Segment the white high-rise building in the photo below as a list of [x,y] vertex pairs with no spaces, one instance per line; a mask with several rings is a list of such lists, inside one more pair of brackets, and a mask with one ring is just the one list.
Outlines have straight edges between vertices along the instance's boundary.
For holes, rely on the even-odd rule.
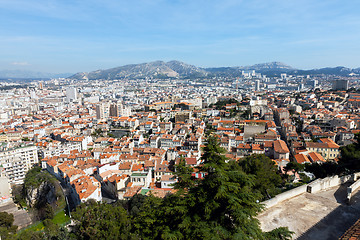
[[38,163],[38,152],[36,146],[28,146],[26,147],[22,147],[0,152],[0,163],[3,167],[5,171],[10,183],[15,184],[20,184],[22,183],[26,173],[34,164]]
[[66,89],[66,101],[69,102],[76,100],[77,100],[78,96],[77,89],[72,87],[70,87]]
[[96,105],[96,119],[100,120],[101,119],[107,119],[109,116],[110,111],[108,110],[110,110],[110,106],[109,102],[102,102]]
[[127,117],[132,115],[132,112],[130,107],[127,107],[123,106],[123,109],[122,107],[119,113],[120,116],[125,116]]

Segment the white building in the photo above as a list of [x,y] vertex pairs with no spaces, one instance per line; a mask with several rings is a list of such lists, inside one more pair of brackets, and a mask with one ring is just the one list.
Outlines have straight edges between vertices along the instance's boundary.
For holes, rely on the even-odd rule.
[[96,119],[100,120],[103,119],[107,119],[109,117],[110,109],[110,103],[108,102],[103,102],[96,105]]
[[77,100],[78,96],[77,91],[77,89],[72,87],[70,87],[66,89],[66,101],[69,102],[76,100]]
[[0,152],[0,163],[3,167],[5,171],[10,183],[15,184],[20,184],[22,183],[26,173],[34,164],[38,163],[38,152],[36,146],[28,146],[26,147],[22,147]]
[[133,184],[133,186],[140,186],[149,187],[149,186],[152,181],[152,170],[151,170],[147,172],[135,172],[131,174],[130,179],[130,180]]

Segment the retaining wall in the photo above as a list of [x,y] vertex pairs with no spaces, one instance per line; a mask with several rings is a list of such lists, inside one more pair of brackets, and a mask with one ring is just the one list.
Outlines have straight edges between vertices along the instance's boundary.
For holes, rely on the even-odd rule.
[[262,202],[265,206],[267,208],[274,206],[280,202],[281,202],[299,195],[305,193],[307,189],[307,185],[303,185],[298,187],[282,193],[277,195],[274,197],[270,199],[263,202]]
[[[304,185],[298,187],[277,195],[274,197],[270,199],[263,202],[261,203],[264,204],[266,208],[269,208],[281,202],[289,199],[299,195],[305,193],[305,192],[314,193],[334,187],[338,186],[348,181],[353,181],[360,177],[360,172],[351,175],[347,175],[342,177],[335,176],[322,179],[318,179],[308,184]],[[359,182],[358,185],[354,185],[356,188],[351,190],[353,191],[360,186],[360,180],[355,183]]]
[[353,175],[353,179],[354,183],[356,181],[360,178],[360,172],[356,173],[354,173]]
[[347,200],[350,202],[352,196],[352,192],[353,192],[360,187],[360,180],[357,180],[357,181],[347,188]]
[[308,185],[307,190],[307,192],[311,193],[315,193],[320,191],[325,190],[332,187],[338,186],[350,180],[353,180],[354,176],[353,175],[349,175],[341,177],[338,177],[337,175],[335,176],[329,177],[322,179],[318,179]]

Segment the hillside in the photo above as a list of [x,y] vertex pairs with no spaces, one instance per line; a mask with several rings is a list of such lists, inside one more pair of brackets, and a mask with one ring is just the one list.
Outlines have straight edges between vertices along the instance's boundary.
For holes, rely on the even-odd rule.
[[136,79],[174,77],[182,77],[190,75],[206,76],[206,71],[191,65],[177,61],[164,62],[162,61],[156,61],[154,62],[138,64],[132,64],[114,68],[103,70],[99,70],[87,73],[86,72],[78,73],[70,77],[76,79],[82,79],[87,78],[91,80],[100,79],[120,79],[127,78]]
[[168,78],[202,78],[206,77],[210,78],[215,77],[240,77],[243,71],[247,71],[254,70],[259,73],[269,76],[278,76],[282,73],[301,75],[330,75],[347,76],[350,74],[360,74],[360,68],[352,69],[344,67],[339,67],[304,70],[294,68],[281,62],[273,62],[257,64],[249,66],[222,67],[208,68],[202,68],[178,61],[168,61],[170,62],[159,61],[137,64],[132,64],[108,69],[89,72],[80,72],[68,78],[80,80],[83,79],[95,80],[100,79],[110,80],[115,79],[135,79]]

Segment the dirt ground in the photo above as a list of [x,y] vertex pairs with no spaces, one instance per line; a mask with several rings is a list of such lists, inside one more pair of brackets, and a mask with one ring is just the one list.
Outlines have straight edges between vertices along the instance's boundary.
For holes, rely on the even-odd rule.
[[337,239],[360,218],[360,195],[359,191],[355,192],[350,205],[346,201],[346,189],[348,185],[342,185],[340,188],[338,187],[333,188],[313,194],[305,193],[286,201],[282,202],[275,206],[265,210],[265,211],[258,215],[258,218],[264,231],[269,231],[275,228],[283,226],[287,226],[291,231],[295,232],[293,239],[307,240],[318,239],[324,240]]

